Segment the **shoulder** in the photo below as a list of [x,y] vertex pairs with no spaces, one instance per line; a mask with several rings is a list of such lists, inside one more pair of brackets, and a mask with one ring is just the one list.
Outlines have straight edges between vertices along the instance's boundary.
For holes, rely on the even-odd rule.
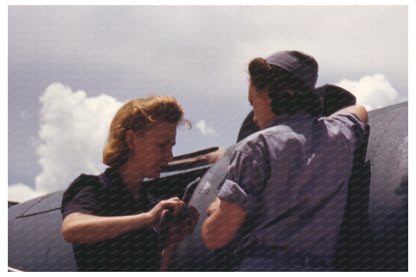
[[100,175],[93,175],[81,174],[70,184],[67,190],[77,190],[84,187],[91,186],[95,187],[100,184]]
[[93,175],[81,174],[71,183],[65,191],[63,195],[62,202],[64,204],[70,201],[74,198],[82,191],[94,190],[98,189],[102,186],[100,180],[99,175]]
[[270,152],[275,152],[284,149],[288,141],[298,140],[297,134],[287,125],[275,125],[262,130],[252,134],[239,142],[236,146],[233,151],[232,157],[240,156],[241,157],[248,157],[252,159],[263,159],[264,157],[268,157]]
[[365,125],[356,114],[352,113],[348,111],[342,111],[332,115],[328,117],[324,117],[320,118],[320,121],[325,124],[329,135],[336,135],[341,134],[348,139],[354,140],[355,142],[359,142],[363,140],[365,136],[366,130]]

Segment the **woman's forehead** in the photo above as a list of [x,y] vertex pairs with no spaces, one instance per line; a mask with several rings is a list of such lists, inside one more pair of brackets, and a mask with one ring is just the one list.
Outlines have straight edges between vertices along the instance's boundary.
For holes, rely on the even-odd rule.
[[147,134],[155,137],[156,138],[164,138],[167,140],[174,140],[176,135],[176,124],[163,121],[157,121],[159,122],[155,122],[149,126],[145,132],[145,134]]

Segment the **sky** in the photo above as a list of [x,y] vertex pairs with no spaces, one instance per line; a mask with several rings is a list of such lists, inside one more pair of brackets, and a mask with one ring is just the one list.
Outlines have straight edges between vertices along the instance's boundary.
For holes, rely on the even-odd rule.
[[315,57],[319,64],[318,86],[329,84],[339,85],[352,92],[359,103],[371,110],[408,100],[408,7],[387,5],[379,6],[272,5],[148,6],[38,6],[10,5],[3,14],[7,13],[7,101],[8,200],[20,202],[43,194],[65,189],[80,173],[97,174],[105,169],[101,157],[111,119],[121,105],[132,98],[154,95],[173,95],[185,109],[185,117],[192,122],[192,129],[179,128],[173,154],[178,155],[214,146],[226,148],[235,143],[240,125],[250,109],[247,98],[248,84],[247,64],[255,57],[266,57],[279,50],[299,50]]

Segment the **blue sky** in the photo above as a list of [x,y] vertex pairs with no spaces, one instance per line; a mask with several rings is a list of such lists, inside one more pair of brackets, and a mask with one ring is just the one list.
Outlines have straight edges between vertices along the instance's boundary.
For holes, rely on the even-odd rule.
[[246,70],[248,62],[255,57],[265,57],[279,50],[295,49],[314,55],[320,66],[318,86],[328,83],[340,85],[354,93],[361,104],[373,109],[408,100],[408,11],[406,6],[248,6],[8,6],[8,170],[9,200],[22,201],[31,197],[66,188],[71,181],[81,173],[95,174],[106,168],[101,163],[101,151],[106,139],[109,124],[116,110],[129,99],[154,94],[175,96],[185,109],[185,116],[194,124],[191,130],[179,129],[174,154],[178,155],[213,146],[227,147],[235,142],[240,124],[250,109],[247,99],[248,77]]

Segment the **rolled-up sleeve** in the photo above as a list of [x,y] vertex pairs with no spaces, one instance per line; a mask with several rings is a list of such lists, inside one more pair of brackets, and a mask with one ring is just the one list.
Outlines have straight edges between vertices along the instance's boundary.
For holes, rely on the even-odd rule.
[[266,181],[268,177],[269,166],[267,162],[267,156],[265,157],[264,153],[262,154],[258,151],[251,149],[242,152],[240,149],[236,149],[233,154],[228,168],[228,172],[218,195],[220,199],[239,205],[248,214],[256,210],[256,209],[260,203],[260,195],[263,190]]
[[248,199],[248,195],[247,194],[238,184],[233,181],[229,179],[226,179],[220,191],[218,196],[220,199],[228,201],[243,207],[245,203],[246,203]]
[[331,126],[333,130],[337,128],[341,128],[340,132],[341,131],[344,135],[346,139],[350,142],[352,147],[357,147],[361,145],[365,141],[366,137],[366,131],[364,123],[354,114],[349,112],[343,111],[345,112],[340,112],[333,115],[329,117],[330,122],[337,123]]

